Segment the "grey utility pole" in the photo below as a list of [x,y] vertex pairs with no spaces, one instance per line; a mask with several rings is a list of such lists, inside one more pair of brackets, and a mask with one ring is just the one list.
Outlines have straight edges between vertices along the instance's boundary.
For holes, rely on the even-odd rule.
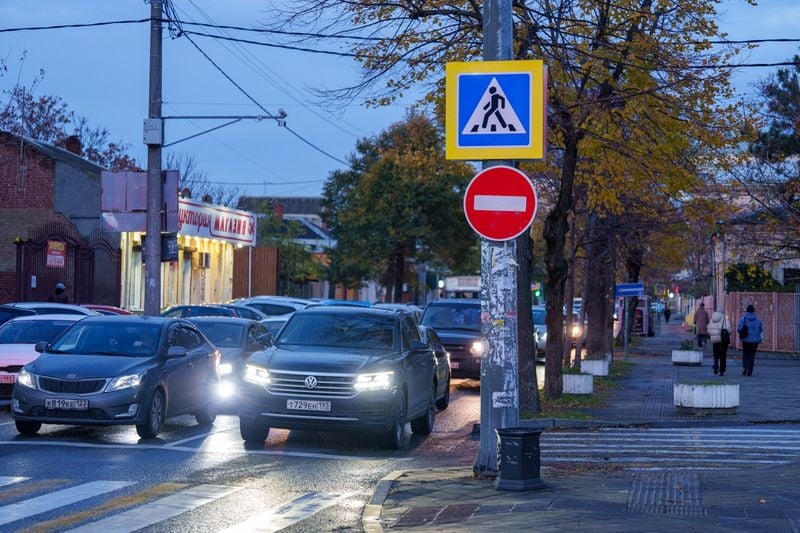
[[161,265],[162,197],[162,179],[161,172],[163,135],[162,104],[162,22],[163,4],[162,0],[150,0],[151,14],[149,80],[149,105],[148,118],[145,122],[145,142],[147,146],[147,199],[145,257],[146,261],[145,272],[145,280],[144,315],[155,316],[160,313],[161,303]]
[[[514,239],[503,242],[481,239],[481,293],[482,333],[487,345],[481,365],[480,448],[473,469],[477,475],[497,475],[497,429],[517,427],[519,413],[517,323],[517,280],[516,243]],[[485,0],[483,6],[483,56],[485,61],[513,60],[513,37],[512,0]],[[495,160],[483,162],[483,169],[499,165],[513,166],[513,161]]]

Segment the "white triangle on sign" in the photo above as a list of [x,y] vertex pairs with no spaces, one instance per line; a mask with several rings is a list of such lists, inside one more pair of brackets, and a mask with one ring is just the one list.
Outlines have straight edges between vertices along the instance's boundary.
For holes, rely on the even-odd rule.
[[477,134],[493,134],[526,133],[524,128],[496,78],[493,77],[463,130],[462,135]]

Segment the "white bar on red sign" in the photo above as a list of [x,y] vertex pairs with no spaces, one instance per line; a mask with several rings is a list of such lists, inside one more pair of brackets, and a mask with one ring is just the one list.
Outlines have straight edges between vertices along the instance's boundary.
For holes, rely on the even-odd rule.
[[523,196],[483,195],[474,195],[474,209],[477,211],[492,211],[515,212],[522,212],[526,211],[527,199]]

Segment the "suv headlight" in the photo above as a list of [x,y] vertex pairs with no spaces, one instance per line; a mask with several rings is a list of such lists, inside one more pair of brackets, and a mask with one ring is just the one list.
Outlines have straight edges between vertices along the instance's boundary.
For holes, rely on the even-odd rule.
[[106,392],[116,391],[139,386],[144,375],[143,373],[121,376],[113,379],[106,388]]
[[392,383],[392,379],[394,372],[390,371],[389,372],[371,373],[359,374],[354,385],[354,388],[359,391],[372,390],[386,390],[390,388]]
[[267,369],[248,364],[247,363],[243,379],[246,381],[258,385],[265,385],[270,384],[271,380]]
[[37,389],[35,382],[35,374],[28,372],[25,368],[21,368],[19,372],[17,378],[17,384],[25,386],[33,389]]
[[232,373],[233,371],[233,365],[230,363],[221,363],[219,366],[219,372],[221,376],[227,375]]
[[470,347],[470,352],[475,356],[481,356],[485,353],[486,349],[486,344],[483,340],[479,340],[473,342]]
[[581,327],[578,325],[573,325],[572,330],[572,336],[575,337],[579,337],[581,334]]

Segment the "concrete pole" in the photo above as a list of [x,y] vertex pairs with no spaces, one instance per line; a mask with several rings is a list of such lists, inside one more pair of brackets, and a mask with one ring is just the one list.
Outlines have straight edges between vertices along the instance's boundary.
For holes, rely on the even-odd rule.
[[[496,429],[517,427],[519,414],[517,323],[517,280],[516,245],[515,240],[500,242],[481,239],[481,293],[482,333],[487,345],[481,361],[480,449],[473,468],[475,474],[493,476],[498,473]],[[483,6],[484,60],[513,60],[512,0],[485,0]],[[483,169],[500,165],[513,166],[513,161],[496,160],[483,162]]]
[[[145,256],[146,260],[145,273],[145,290],[144,315],[155,316],[160,313],[161,303],[161,276],[162,184],[161,172],[163,139],[158,139],[158,144],[148,144],[147,175],[147,203]],[[163,5],[162,0],[150,0],[151,14],[149,88],[149,107],[148,118],[161,120],[162,110],[162,19]]]

